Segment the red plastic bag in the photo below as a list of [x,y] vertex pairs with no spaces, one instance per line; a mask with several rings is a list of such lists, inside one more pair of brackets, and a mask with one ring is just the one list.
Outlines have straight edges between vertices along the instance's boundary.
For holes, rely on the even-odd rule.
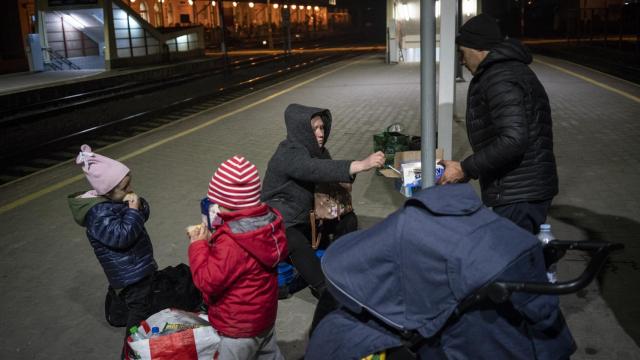
[[[140,339],[136,340],[130,335],[127,340],[130,349],[127,359],[155,360],[190,360],[213,359],[220,342],[220,338],[215,330],[211,327],[206,319],[206,314],[201,315],[176,309],[165,309],[151,316],[141,323],[136,334]],[[160,330],[159,336],[151,337],[151,330],[155,326]]]

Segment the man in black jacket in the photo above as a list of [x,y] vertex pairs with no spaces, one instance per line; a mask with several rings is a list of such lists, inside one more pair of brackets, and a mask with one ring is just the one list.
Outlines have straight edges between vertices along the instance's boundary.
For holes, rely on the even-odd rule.
[[467,132],[473,154],[462,161],[441,161],[446,168],[439,184],[464,182],[470,179],[479,179],[484,204],[534,234],[538,232],[540,224],[545,222],[551,201],[558,191],[558,183],[553,144],[551,111],[548,98],[543,86],[528,65],[533,61],[530,52],[516,39],[504,39],[494,18],[482,14],[471,19],[461,27],[456,39],[463,63],[473,75],[468,91],[466,116]]

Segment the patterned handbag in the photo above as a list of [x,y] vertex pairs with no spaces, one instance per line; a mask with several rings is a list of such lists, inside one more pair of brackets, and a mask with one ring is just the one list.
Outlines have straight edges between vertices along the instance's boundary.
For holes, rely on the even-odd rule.
[[312,248],[317,249],[320,243],[322,235],[317,230],[317,225],[321,225],[324,220],[329,220],[338,219],[342,216],[353,211],[351,192],[351,183],[322,183],[316,185],[314,196],[314,209],[310,213],[310,220],[312,236]]
[[351,185],[350,183],[322,183],[316,185],[314,196],[314,214],[316,220],[329,220],[339,218],[345,214],[353,211],[352,203],[352,199],[350,191]]

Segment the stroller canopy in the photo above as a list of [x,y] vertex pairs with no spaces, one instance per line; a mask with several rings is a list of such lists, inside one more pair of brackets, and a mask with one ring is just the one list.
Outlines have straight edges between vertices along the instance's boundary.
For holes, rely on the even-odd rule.
[[350,310],[357,313],[364,308],[379,319],[398,330],[416,330],[424,337],[431,337],[443,327],[460,302],[467,296],[499,275],[523,254],[541,246],[534,236],[484,207],[471,186],[465,183],[432,187],[420,192],[406,202],[404,207],[371,228],[346,235],[329,248],[322,259],[322,268],[329,282],[331,291],[338,300]]

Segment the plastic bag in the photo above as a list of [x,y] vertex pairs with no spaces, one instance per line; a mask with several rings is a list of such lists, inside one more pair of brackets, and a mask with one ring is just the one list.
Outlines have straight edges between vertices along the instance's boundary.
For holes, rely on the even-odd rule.
[[373,135],[373,151],[382,151],[385,155],[385,165],[389,165],[393,166],[395,153],[409,150],[410,140],[410,136],[401,133],[403,127],[397,123],[389,126],[387,128],[383,133]]
[[[140,340],[134,340],[132,335],[128,337],[127,342],[129,349],[126,359],[156,360],[186,360],[213,359],[219,347],[220,338],[215,329],[212,328],[206,318],[207,314],[200,314],[174,309],[164,309],[141,322],[136,336]],[[160,329],[159,335],[151,336],[153,327]]]

